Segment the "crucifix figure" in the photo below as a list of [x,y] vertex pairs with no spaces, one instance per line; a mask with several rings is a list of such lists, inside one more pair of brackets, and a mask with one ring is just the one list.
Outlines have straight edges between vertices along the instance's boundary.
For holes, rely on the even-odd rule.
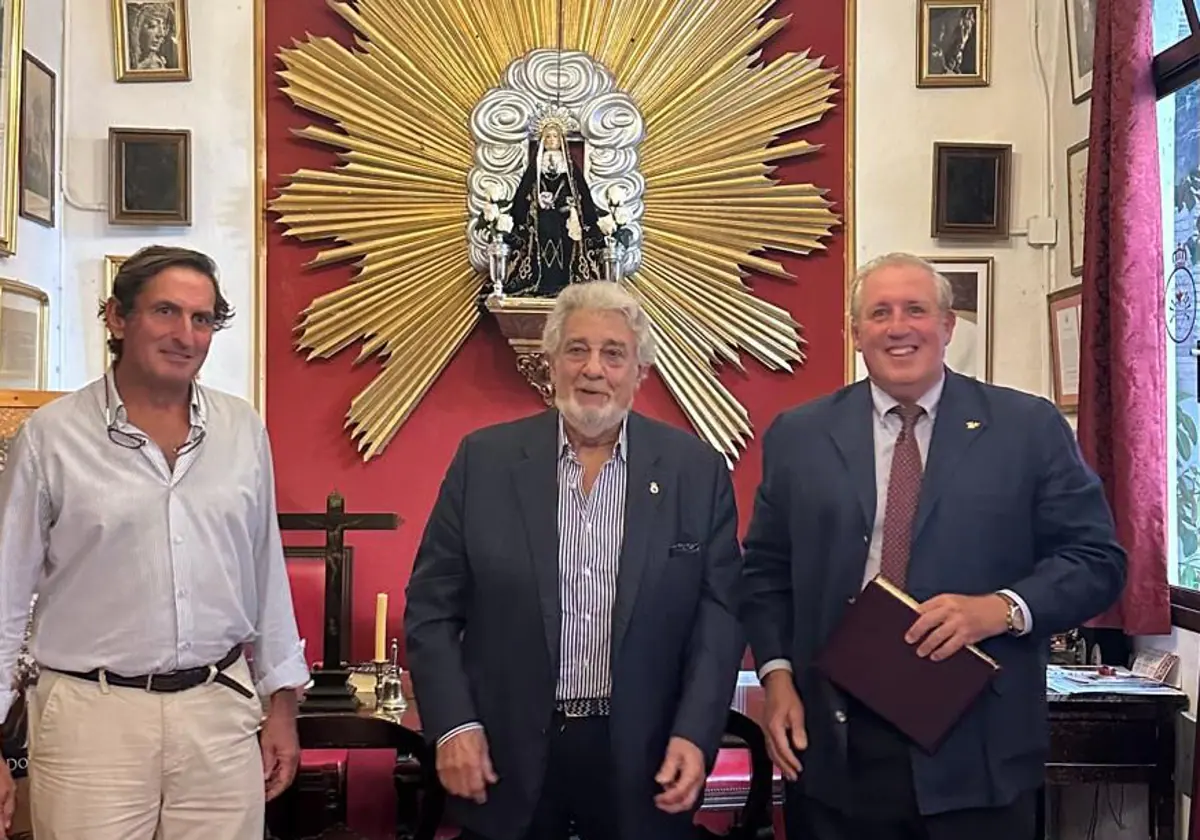
[[323,663],[312,672],[313,682],[301,706],[301,712],[354,711],[359,703],[349,682],[350,672],[346,663],[341,662],[339,653],[342,649],[343,619],[341,607],[345,554],[344,534],[348,530],[396,530],[401,523],[400,516],[390,513],[346,513],[344,496],[336,491],[329,494],[325,511],[321,513],[282,513],[278,516],[280,531],[325,531],[324,557],[325,567],[323,633]]

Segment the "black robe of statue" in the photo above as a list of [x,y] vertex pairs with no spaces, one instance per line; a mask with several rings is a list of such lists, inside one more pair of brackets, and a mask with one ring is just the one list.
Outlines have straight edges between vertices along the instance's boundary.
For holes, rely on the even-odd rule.
[[[507,293],[554,297],[571,282],[600,279],[600,268],[589,252],[604,246],[597,227],[598,212],[581,170],[564,150],[564,155],[571,170],[571,179],[564,171],[555,175],[543,174],[538,187],[537,144],[532,142],[528,165],[516,192],[511,209],[515,259],[504,286]],[[568,236],[569,203],[572,179],[578,201],[583,240],[577,243]],[[539,207],[538,194],[545,192],[552,196],[550,210]]]

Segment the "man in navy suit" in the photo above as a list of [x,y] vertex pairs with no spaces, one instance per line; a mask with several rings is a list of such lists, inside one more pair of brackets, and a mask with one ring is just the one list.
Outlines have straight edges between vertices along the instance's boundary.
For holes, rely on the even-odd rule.
[[[779,416],[764,437],[764,473],[745,546],[743,618],[766,693],[764,727],[773,758],[788,779],[788,837],[809,840],[951,840],[1032,839],[1036,791],[1042,784],[1048,747],[1045,691],[1048,639],[1102,612],[1118,598],[1125,580],[1125,560],[1099,480],[1082,460],[1071,430],[1054,406],[1043,399],[970,379],[945,369],[944,354],[954,328],[950,284],[925,261],[894,253],[865,266],[852,285],[850,306],[853,334],[870,378]],[[977,644],[1003,666],[997,677],[931,756],[909,743],[898,731],[821,677],[812,664],[851,598],[879,572],[920,601],[920,615],[906,636],[921,655],[940,660],[969,644]]]
[[635,299],[618,284],[600,281],[567,286],[546,322],[544,345],[550,361],[557,408],[531,418],[483,429],[464,438],[452,463],[424,533],[407,590],[405,625],[408,658],[425,733],[436,744],[438,777],[450,795],[449,809],[471,838],[494,840],[567,840],[571,823],[582,840],[671,840],[692,837],[692,814],[721,740],[744,647],[735,599],[742,573],[736,510],[728,467],[717,451],[691,434],[630,412],[635,392],[654,359],[654,341],[645,315]]

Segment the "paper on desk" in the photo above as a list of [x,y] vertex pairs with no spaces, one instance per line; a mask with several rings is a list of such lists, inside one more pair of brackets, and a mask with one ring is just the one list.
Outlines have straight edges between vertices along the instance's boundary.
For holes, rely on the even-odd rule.
[[1066,668],[1062,666],[1052,665],[1047,668],[1047,693],[1052,694],[1070,695],[1075,694],[1119,694],[1140,695],[1177,694],[1180,690],[1149,679],[1134,675],[1128,669],[1116,668],[1114,675],[1106,675],[1093,668]]

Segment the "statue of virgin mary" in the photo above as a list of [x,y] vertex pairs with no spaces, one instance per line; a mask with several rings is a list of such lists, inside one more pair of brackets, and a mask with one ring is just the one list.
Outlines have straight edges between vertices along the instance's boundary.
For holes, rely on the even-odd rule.
[[515,194],[512,207],[514,249],[516,254],[505,288],[507,293],[553,297],[570,283],[602,279],[602,270],[594,252],[603,246],[603,236],[597,228],[598,212],[583,174],[568,152],[564,127],[558,121],[549,121],[540,126],[536,142],[530,142],[530,161]]

